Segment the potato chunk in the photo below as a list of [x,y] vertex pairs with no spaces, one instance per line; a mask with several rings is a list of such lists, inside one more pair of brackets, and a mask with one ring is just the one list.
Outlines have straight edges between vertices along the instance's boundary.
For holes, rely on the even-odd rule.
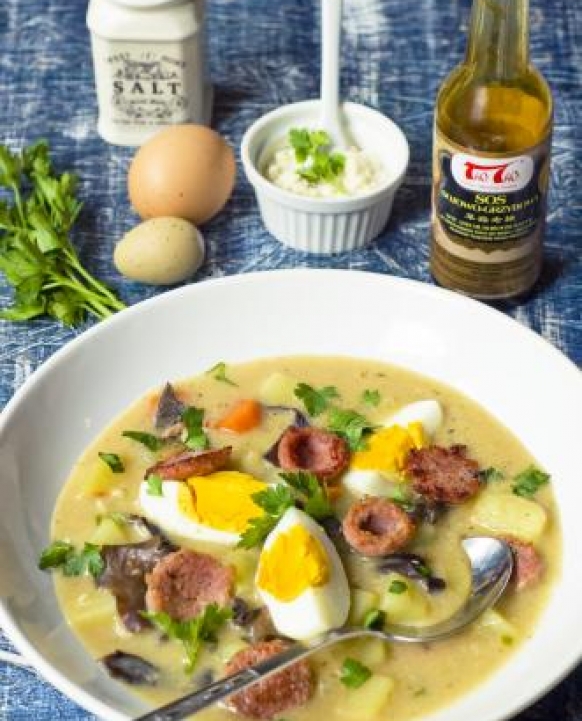
[[349,689],[338,710],[339,715],[348,719],[356,719],[360,721],[377,721],[381,713],[388,702],[393,691],[394,685],[393,679],[387,676],[379,675],[374,675],[358,689]]
[[546,511],[539,503],[508,493],[490,493],[485,492],[477,499],[472,512],[472,522],[484,530],[495,534],[512,536],[523,541],[533,543],[539,540],[545,528],[547,517]]

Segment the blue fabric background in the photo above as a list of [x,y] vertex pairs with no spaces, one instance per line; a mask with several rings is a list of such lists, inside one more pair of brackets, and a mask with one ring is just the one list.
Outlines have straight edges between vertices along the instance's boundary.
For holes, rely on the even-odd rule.
[[[349,255],[317,259],[283,248],[263,230],[250,186],[240,173],[236,191],[226,210],[205,228],[208,258],[197,279],[272,268],[307,266],[367,269],[431,282],[428,271],[431,129],[434,99],[439,83],[463,54],[470,0],[345,0],[343,97],[376,106],[401,124],[411,143],[412,158],[407,180],[397,196],[392,219],[382,237],[367,249]],[[157,290],[125,281],[115,271],[110,258],[115,241],[137,221],[127,201],[125,174],[132,151],[105,145],[95,132],[96,110],[89,43],[85,23],[86,3],[79,0],[4,0],[0,5],[0,140],[16,148],[41,136],[49,138],[58,167],[75,170],[82,179],[81,193],[85,205],[75,236],[83,260],[94,273],[109,282],[129,304],[155,294]],[[531,55],[552,86],[556,103],[551,192],[544,273],[538,286],[527,303],[503,307],[517,320],[532,327],[578,363],[582,362],[582,262],[580,228],[582,223],[581,148],[582,3],[578,0],[531,0]],[[317,96],[319,81],[319,34],[318,3],[314,0],[209,0],[208,21],[210,64],[215,93],[213,124],[236,147],[245,128],[262,113],[284,103]],[[0,405],[4,404],[28,375],[56,350],[79,333],[44,320],[18,325],[0,321]],[[0,718],[9,721],[91,718],[31,672],[0,664]],[[582,666],[546,697],[518,717],[520,721],[582,721],[582,671]],[[10,291],[0,283],[0,304],[7,304]],[[10,649],[8,642],[0,636],[0,647]]]

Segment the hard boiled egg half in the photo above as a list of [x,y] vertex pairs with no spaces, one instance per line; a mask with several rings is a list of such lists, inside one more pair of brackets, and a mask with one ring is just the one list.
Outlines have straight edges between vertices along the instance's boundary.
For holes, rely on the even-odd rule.
[[139,489],[139,500],[144,516],[157,525],[167,534],[194,541],[203,541],[230,546],[236,545],[249,523],[250,519],[263,515],[263,510],[254,503],[252,496],[265,488],[266,484],[247,474],[235,471],[222,471],[203,476],[194,476],[185,481],[164,480],[161,485],[161,495],[153,495],[148,483],[144,481]]
[[349,492],[358,496],[366,495],[389,496],[394,492],[394,483],[399,483],[404,480],[401,474],[408,454],[413,449],[428,446],[443,420],[442,407],[438,401],[430,399],[416,402],[406,405],[390,416],[381,424],[381,428],[372,433],[367,440],[367,448],[353,454],[349,469],[343,477],[343,483]]
[[301,510],[290,508],[285,513],[267,538],[259,559],[255,582],[258,593],[270,612],[275,627],[282,635],[299,640],[304,640],[343,625],[347,620],[350,604],[350,594],[348,582],[339,556],[332,543],[323,530],[315,521]]

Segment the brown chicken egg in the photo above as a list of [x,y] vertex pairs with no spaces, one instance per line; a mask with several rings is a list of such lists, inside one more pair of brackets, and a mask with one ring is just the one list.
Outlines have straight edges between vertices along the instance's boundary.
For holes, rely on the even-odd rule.
[[128,189],[131,202],[138,214],[144,219],[165,216],[179,217],[188,220],[198,226],[208,221],[223,208],[232,193],[236,172],[235,156],[232,149],[218,133],[202,125],[185,124],[168,127],[157,134],[139,149],[130,166],[128,176]]

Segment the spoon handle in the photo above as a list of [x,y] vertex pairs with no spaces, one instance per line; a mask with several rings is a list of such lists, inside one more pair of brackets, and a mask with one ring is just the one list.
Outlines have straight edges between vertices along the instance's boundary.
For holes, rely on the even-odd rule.
[[198,712],[217,702],[258,682],[322,648],[340,640],[360,636],[364,633],[361,629],[353,629],[348,628],[332,631],[305,644],[296,643],[278,654],[252,667],[243,670],[207,686],[201,690],[188,695],[157,710],[139,717],[134,721],[178,721]]
[[340,46],[341,26],[343,0],[321,0],[321,32],[322,54],[321,89],[321,100],[322,104],[321,115],[322,127],[327,130],[336,144],[343,144],[343,131],[340,124],[339,113]]

